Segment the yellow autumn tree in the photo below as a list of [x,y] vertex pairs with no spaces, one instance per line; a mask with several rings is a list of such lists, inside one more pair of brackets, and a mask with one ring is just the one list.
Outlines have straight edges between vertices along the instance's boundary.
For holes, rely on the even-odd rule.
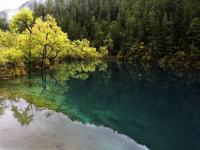
[[20,12],[14,16],[12,18],[10,22],[10,26],[9,26],[11,31],[13,32],[17,32],[20,33],[24,31],[26,29],[30,30],[28,31],[31,32],[31,31],[30,27],[33,22],[34,18],[33,16],[33,12],[31,10],[27,9],[23,9],[21,10],[20,11]]
[[70,41],[68,37],[68,34],[63,32],[59,26],[58,27],[56,20],[52,16],[48,15],[44,18],[41,17],[34,19],[32,11],[27,9],[22,9],[18,14],[11,19],[10,26],[10,32],[0,31],[0,49],[4,49],[5,52],[1,52],[2,54],[1,58],[1,62],[7,62],[9,57],[11,62],[19,60],[23,61],[27,64],[36,66],[42,69],[48,68],[61,60],[69,58],[78,59],[94,59],[102,57],[103,53],[98,52],[95,48],[90,46],[90,42],[86,39]]
[[21,50],[16,49],[15,44],[16,46],[16,36],[17,36],[16,34],[11,32],[5,31],[0,30],[0,65],[6,64],[10,63],[9,64],[14,66],[14,67],[18,64],[22,62],[22,58],[23,54],[21,51]]
[[70,40],[68,39],[68,35],[62,31],[60,27],[59,28],[56,21],[53,17],[49,15],[48,15],[43,22],[42,18],[40,18],[36,19],[35,24],[32,29],[33,35],[33,37],[32,37],[35,42],[34,45],[35,43],[34,52],[35,50],[41,60],[41,65],[42,69],[44,66],[42,65],[52,65],[56,62],[57,58],[61,57],[62,52],[67,50],[70,44]]
[[[18,38],[18,47],[20,50],[21,48],[24,53],[26,58],[39,64],[42,69],[49,66],[54,64],[60,56],[62,53],[62,51],[66,51],[67,48],[70,43],[70,41],[67,34],[63,32],[62,31],[60,27],[58,27],[56,21],[52,16],[48,15],[45,19],[39,18],[36,19],[34,26],[30,28],[31,32],[31,36],[29,33],[29,30],[24,31]],[[31,51],[31,56],[29,55],[29,51]]]

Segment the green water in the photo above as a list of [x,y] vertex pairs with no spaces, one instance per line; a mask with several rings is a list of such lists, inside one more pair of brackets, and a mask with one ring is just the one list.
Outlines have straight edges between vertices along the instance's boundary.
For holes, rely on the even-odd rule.
[[[190,149],[195,150],[200,150],[200,77],[197,72],[181,73],[174,71],[164,71],[160,69],[143,69],[139,67],[128,66],[123,64],[109,63],[75,63],[59,65],[58,70],[41,74],[35,73],[26,77],[14,79],[9,81],[2,81],[1,87],[2,95],[8,95],[14,97],[24,97],[29,101],[40,107],[45,107],[54,111],[61,112],[66,115],[72,120],[80,121],[85,124],[93,124],[97,126],[102,126],[110,128],[133,139],[137,142],[153,150],[186,150]],[[27,124],[32,124],[30,120]]]

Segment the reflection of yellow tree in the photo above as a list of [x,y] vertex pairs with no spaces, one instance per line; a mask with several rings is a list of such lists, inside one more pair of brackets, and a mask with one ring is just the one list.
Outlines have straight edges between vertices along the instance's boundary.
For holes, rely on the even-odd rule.
[[14,106],[12,106],[12,110],[14,114],[14,117],[19,121],[22,126],[25,125],[29,125],[32,120],[33,122],[33,114],[29,114],[29,112],[32,106],[30,103],[24,110],[18,110],[18,107]]
[[4,110],[6,107],[4,103],[1,101],[3,101],[0,97],[0,115],[3,115],[4,111]]
[[86,80],[89,76],[89,74],[96,71],[97,67],[101,66],[100,67],[99,71],[105,71],[107,68],[107,63],[105,62],[94,61],[92,62],[87,63],[85,62],[80,62],[68,64],[63,64],[59,66],[58,67],[56,73],[56,78],[60,81],[65,81],[75,78],[73,79],[77,79]]
[[2,106],[0,106],[0,114],[1,116],[4,112],[4,107]]
[[[10,99],[17,97],[21,97],[25,99],[32,104],[33,104],[38,107],[48,108],[51,109],[56,110],[60,106],[61,102],[63,99],[63,97],[70,87],[67,81],[74,79],[81,80],[85,80],[89,78],[91,73],[96,72],[94,71],[102,72],[106,71],[108,66],[107,61],[103,62],[99,60],[100,61],[93,61],[83,62],[85,61],[79,62],[81,61],[71,63],[61,64],[57,65],[56,70],[46,71],[48,72],[43,72],[42,77],[38,76],[32,76],[34,77],[29,76],[29,78],[25,78],[9,82],[8,83],[7,81],[5,85],[0,85],[0,93],[6,96],[10,97]],[[24,110],[20,110],[16,107],[14,106],[13,105],[12,110],[16,119],[23,125],[27,125],[28,124],[32,121],[33,117],[29,112],[31,105],[26,109]],[[5,91],[4,93],[2,92]]]
[[[108,66],[106,62],[98,61],[91,61],[87,62],[83,61],[79,61],[77,62],[61,64],[57,65],[56,70],[52,70],[49,75],[49,71],[45,72],[45,70],[42,74],[42,90],[40,86],[40,88],[38,88],[38,85],[41,85],[41,83],[39,84],[37,83],[41,81],[36,81],[34,84],[34,86],[41,90],[39,93],[44,96],[45,96],[45,98],[49,97],[49,99],[56,96],[56,101],[60,101],[62,98],[64,93],[68,91],[69,87],[67,83],[65,82],[71,79],[85,80],[89,78],[90,74],[91,73],[96,71],[97,70],[102,71],[106,71],[107,67]],[[32,92],[30,93],[36,93],[37,90]]]

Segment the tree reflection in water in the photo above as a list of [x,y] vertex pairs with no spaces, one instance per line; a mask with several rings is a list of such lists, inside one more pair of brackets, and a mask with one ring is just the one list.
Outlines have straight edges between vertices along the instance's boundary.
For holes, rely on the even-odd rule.
[[11,110],[12,110],[14,114],[13,115],[19,122],[22,126],[27,125],[29,125],[33,120],[34,115],[31,113],[32,105],[33,104],[29,104],[26,108],[22,109],[20,109],[16,106],[13,105]]
[[[34,74],[31,80],[26,77],[14,80],[0,85],[0,89],[9,91],[13,91],[27,100],[33,100],[32,104],[41,107],[49,108],[67,115],[71,119],[93,124],[106,126],[137,140],[141,143],[146,145],[152,149],[161,149],[163,150],[174,149],[175,142],[177,146],[175,149],[192,149],[199,148],[199,127],[200,121],[199,117],[200,111],[199,109],[200,103],[199,99],[200,95],[200,75],[196,73],[164,70],[162,69],[147,68],[124,64],[108,63],[99,64],[91,63],[87,64],[83,63],[73,63],[69,64],[60,64],[55,71],[46,72],[42,80],[40,75]],[[23,115],[23,111],[19,112]],[[31,82],[31,84],[26,83]]]
[[0,116],[4,114],[4,109],[5,107],[2,101],[1,100],[0,98]]

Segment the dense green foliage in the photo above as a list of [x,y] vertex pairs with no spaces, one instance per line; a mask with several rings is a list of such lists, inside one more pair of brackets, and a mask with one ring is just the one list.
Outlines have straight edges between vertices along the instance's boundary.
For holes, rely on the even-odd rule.
[[5,18],[0,18],[0,29],[4,30],[8,29],[8,27],[7,22]]
[[[200,55],[200,41],[199,43],[200,35],[200,4],[199,0],[122,0],[61,0],[54,2],[54,0],[47,0],[45,6],[41,5],[37,5],[35,12],[35,16],[44,16],[47,14],[51,14],[58,20],[58,24],[62,27],[63,30],[68,32],[70,38],[73,39],[87,38],[91,41],[93,46],[98,48],[104,46],[108,48],[111,55],[125,56],[134,61],[150,62],[161,59],[162,62],[169,59],[167,58],[176,59],[176,57],[180,57],[189,61],[196,61]],[[188,58],[184,58],[178,54],[184,54]]]
[[46,17],[34,18],[33,16],[33,12],[27,9],[22,9],[17,15],[12,18],[9,25],[11,31],[4,31],[0,30],[0,65],[10,65],[14,67],[19,66],[22,64],[33,65],[33,66],[41,69],[45,69],[55,65],[57,62],[61,61],[66,58],[84,60],[101,58],[107,55],[107,49],[105,48],[100,52],[96,51],[96,48],[90,47],[90,43],[87,39],[77,40],[72,41],[68,38],[68,34],[63,32],[60,27],[58,27],[56,20],[52,16],[48,15]]

